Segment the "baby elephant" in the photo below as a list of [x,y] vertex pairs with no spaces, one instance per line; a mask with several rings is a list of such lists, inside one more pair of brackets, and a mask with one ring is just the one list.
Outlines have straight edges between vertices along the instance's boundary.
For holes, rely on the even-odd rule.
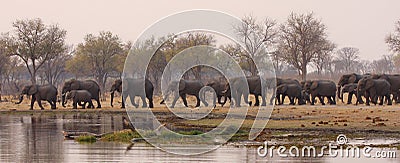
[[73,109],[77,109],[77,105],[83,106],[82,107],[84,110],[87,102],[88,103],[90,104],[87,106],[91,106],[91,108],[94,108],[93,104],[91,99],[92,99],[90,92],[89,92],[86,90],[72,90],[66,95],[66,99],[72,99],[73,103]]

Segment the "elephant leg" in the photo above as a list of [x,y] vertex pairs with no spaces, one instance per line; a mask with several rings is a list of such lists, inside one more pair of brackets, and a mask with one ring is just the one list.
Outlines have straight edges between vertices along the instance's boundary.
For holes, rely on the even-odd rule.
[[53,104],[51,108],[52,109],[56,109],[56,107],[57,99],[54,99],[52,100]]
[[56,103],[50,100],[45,100],[50,104],[51,108],[51,109],[55,109],[55,107]]
[[[82,106],[82,109],[85,109],[87,102],[84,102]],[[89,107],[89,106],[88,105],[88,107]]]
[[330,105],[336,105],[336,101],[335,96],[330,96],[331,101]]
[[42,111],[43,109],[44,111],[44,107],[42,106],[41,99],[37,99],[39,98],[36,99],[38,104]]
[[75,101],[74,99],[73,104],[73,109],[77,109],[78,101]]
[[311,95],[311,105],[315,105],[315,98],[316,96],[315,95]]
[[99,98],[98,98],[96,99],[95,99],[97,103],[97,108],[101,108],[101,106]]
[[391,97],[389,93],[388,95],[387,93],[386,98],[388,100],[387,105],[392,105],[392,101],[390,97]]
[[280,104],[279,102],[280,105],[284,104],[284,101],[286,97],[286,95],[282,94],[281,96],[282,98]]
[[[90,108],[94,109],[94,105],[93,105],[92,101],[87,102],[89,103],[89,105],[93,106]],[[88,106],[88,108],[89,108],[89,107]]]
[[254,106],[259,106],[260,104],[259,99],[259,95],[255,94],[254,97],[255,95],[255,102]]
[[274,102],[276,97],[273,95],[272,95],[269,102],[269,105],[273,105]]
[[174,107],[179,97],[179,95],[175,94],[173,101],[171,105],[171,108],[175,108]]
[[325,105],[324,98],[323,96],[318,96],[319,99],[322,105]]
[[141,96],[142,101],[143,105],[142,103],[142,108],[147,108],[146,96],[145,98],[145,96]]
[[[187,101],[186,98],[186,94],[180,94],[181,99],[183,100],[184,106],[188,107]],[[199,105],[200,105],[200,101],[198,99],[197,101],[196,108],[198,104]],[[198,96],[195,97],[198,98]]]
[[135,106],[135,108],[139,108],[137,107],[140,105],[136,104],[135,100],[135,96],[133,95],[129,95],[130,100],[133,106]]
[[[199,104],[200,107],[200,100],[207,108],[208,104],[206,100],[205,99],[205,98],[198,98],[197,100]],[[212,106],[215,106],[215,99],[214,101],[214,105]],[[196,96],[196,98],[197,98],[197,97]],[[197,105],[197,107],[198,107],[198,106]]]
[[[125,102],[126,98],[125,100],[124,95],[122,95],[122,106],[121,107],[122,109],[125,108]],[[89,105],[90,105],[90,104],[89,103]]]
[[[217,100],[219,101],[216,101],[220,104],[222,104],[221,100],[222,96],[217,96]],[[214,98],[213,104],[215,107],[216,104],[215,100]],[[224,97],[225,102],[226,101],[226,97]]]
[[250,106],[252,105],[252,101],[249,101],[249,97],[248,99],[249,95],[250,94],[245,95],[244,93],[244,96],[243,94],[244,102]]
[[153,99],[152,97],[147,97],[149,101],[149,108],[154,108]]
[[292,97],[288,96],[290,101],[289,105],[294,105],[294,97]]
[[366,92],[365,95],[366,101],[366,105],[369,106],[370,106],[370,98],[369,93]]
[[351,104],[352,102],[352,98],[353,94],[354,93],[350,92],[349,91],[348,96],[347,104]]
[[34,102],[36,101],[36,97],[32,95],[30,107],[30,110],[33,110]]
[[[199,107],[200,105],[200,100],[202,100],[198,97],[200,96],[196,96],[196,106],[194,107]],[[188,106],[186,105],[185,105],[186,107]]]

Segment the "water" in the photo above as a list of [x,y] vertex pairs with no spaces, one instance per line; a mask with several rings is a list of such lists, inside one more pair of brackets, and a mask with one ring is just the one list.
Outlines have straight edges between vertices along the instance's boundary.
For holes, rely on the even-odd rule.
[[[91,144],[81,144],[73,140],[64,140],[63,131],[84,131],[98,134],[121,130],[128,127],[123,125],[123,113],[113,114],[84,113],[52,114],[33,113],[35,114],[26,114],[0,115],[0,162],[251,162],[271,160],[276,160],[294,161],[294,158],[280,158],[276,156],[272,158],[264,158],[257,156],[256,148],[252,147],[244,147],[224,146],[214,151],[202,155],[188,156],[184,156],[169,154],[144,143],[135,144],[131,149],[127,150],[129,144],[108,142],[98,142]],[[399,162],[399,159],[373,159],[369,158],[355,159],[335,158],[326,157],[317,159],[303,158],[297,158],[296,161],[303,162],[372,162]]]

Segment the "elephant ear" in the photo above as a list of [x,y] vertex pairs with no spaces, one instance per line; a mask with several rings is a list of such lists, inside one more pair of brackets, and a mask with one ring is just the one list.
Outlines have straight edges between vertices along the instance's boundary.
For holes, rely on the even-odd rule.
[[318,82],[312,82],[311,86],[310,87],[311,90],[313,90],[317,88],[318,86]]
[[280,85],[277,89],[281,91],[281,93],[288,91],[287,90],[287,85]]
[[183,80],[180,80],[179,85],[179,91],[181,91],[185,89],[185,84],[187,83]]
[[[126,92],[128,89],[129,81],[126,79],[124,79],[124,84],[125,82],[124,87],[121,80],[120,84],[121,83],[120,87],[121,87],[123,92]],[[118,84],[119,84],[119,83],[118,82]]]
[[375,85],[373,84],[375,84],[373,79],[367,79],[367,81],[365,83],[365,88],[368,89],[369,89]]
[[71,87],[70,85],[71,90],[76,90],[80,89],[80,82],[76,80],[72,80],[74,81],[71,81]]
[[36,93],[37,93],[38,89],[38,86],[37,85],[34,85],[30,86],[30,87],[28,91],[28,95],[32,95]]
[[355,74],[354,74],[350,75],[350,77],[348,79],[348,83],[356,83],[354,82],[358,79],[357,78]]

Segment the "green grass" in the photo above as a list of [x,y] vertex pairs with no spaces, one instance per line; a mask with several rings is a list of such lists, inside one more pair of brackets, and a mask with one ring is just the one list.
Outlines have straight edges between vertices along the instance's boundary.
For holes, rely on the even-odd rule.
[[74,139],[78,142],[81,143],[93,143],[97,141],[96,137],[95,136],[87,135],[83,135],[81,136],[80,136]]
[[196,130],[192,130],[190,131],[179,131],[178,133],[185,135],[199,135],[204,133],[201,131]]
[[121,130],[123,131],[119,131],[109,134],[105,134],[107,135],[102,136],[100,140],[103,141],[118,142],[129,143],[132,139],[137,138],[141,138],[141,137],[136,131],[128,130]]

